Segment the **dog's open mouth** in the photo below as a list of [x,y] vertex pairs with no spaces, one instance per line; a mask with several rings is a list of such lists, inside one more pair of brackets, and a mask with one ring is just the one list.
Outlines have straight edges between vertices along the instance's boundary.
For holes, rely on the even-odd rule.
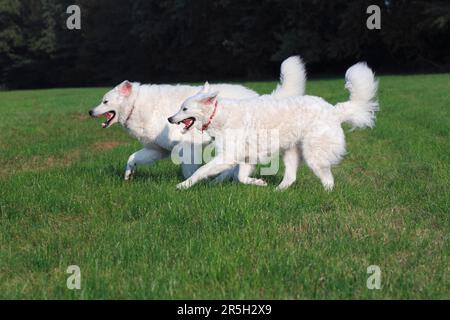
[[178,124],[184,123],[182,124],[184,124],[184,128],[183,129],[185,132],[191,128],[194,124],[196,120],[194,117],[189,117],[191,118],[187,118],[177,123]]
[[102,115],[106,117],[106,121],[102,123],[102,127],[104,128],[108,128],[109,127],[111,122],[113,121],[116,116],[116,112],[114,111],[110,111],[105,113]]

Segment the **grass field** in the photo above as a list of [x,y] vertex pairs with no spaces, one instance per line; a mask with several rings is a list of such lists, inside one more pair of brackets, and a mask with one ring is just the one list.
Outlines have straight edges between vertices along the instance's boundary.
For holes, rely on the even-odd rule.
[[[333,192],[326,194],[317,178],[304,166],[300,169],[298,182],[284,193],[273,192],[283,173],[267,178],[270,187],[261,188],[230,183],[219,185],[202,183],[187,191],[177,191],[174,186],[181,181],[180,169],[168,160],[151,167],[140,168],[133,182],[123,182],[122,176],[126,159],[141,146],[118,126],[103,131],[98,121],[88,118],[87,110],[98,103],[106,89],[67,89],[7,92],[0,92],[0,298],[86,299],[95,298],[162,298],[337,299],[450,298],[449,240],[450,158],[450,75],[426,75],[422,76],[382,76],[379,96],[381,106],[376,127],[370,130],[347,132],[348,153],[344,161],[334,169],[336,184]],[[341,80],[308,81],[307,93],[321,96],[334,103],[348,99]],[[378,265],[382,271],[381,290],[369,290],[366,286],[368,265]],[[68,265],[78,265],[81,269],[81,290],[67,290]],[[245,83],[261,93],[271,92],[276,83]]]

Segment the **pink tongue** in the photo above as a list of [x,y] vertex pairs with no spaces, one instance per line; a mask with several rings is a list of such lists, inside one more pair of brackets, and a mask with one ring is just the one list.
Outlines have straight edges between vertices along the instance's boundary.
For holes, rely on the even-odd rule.
[[185,125],[185,126],[189,126],[192,122],[192,119],[186,119],[182,121]]
[[108,112],[107,111],[106,116],[107,120],[110,120],[112,116],[112,113]]

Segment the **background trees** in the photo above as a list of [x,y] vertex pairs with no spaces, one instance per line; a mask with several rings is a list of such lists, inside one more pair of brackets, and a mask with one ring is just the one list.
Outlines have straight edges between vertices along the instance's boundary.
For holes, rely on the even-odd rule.
[[[207,74],[209,80],[274,78],[281,60],[292,54],[301,54],[308,64],[308,70],[315,74],[342,72],[352,62],[362,59],[367,60],[379,72],[441,72],[450,70],[450,4],[444,0],[427,1],[383,0],[239,0],[171,0],[167,1],[151,0],[63,0],[59,1],[45,0],[0,0],[0,85],[10,88],[103,85],[111,85],[126,78],[143,82],[204,80]],[[79,32],[66,29],[66,7],[74,2],[82,8],[82,28]],[[382,30],[368,30],[366,26],[366,7],[371,4],[378,4],[382,10]]]

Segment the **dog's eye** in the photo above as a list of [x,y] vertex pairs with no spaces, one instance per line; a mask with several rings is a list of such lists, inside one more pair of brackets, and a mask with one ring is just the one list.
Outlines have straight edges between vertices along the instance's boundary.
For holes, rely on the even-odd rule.
[[188,109],[187,108],[183,108],[182,111],[187,111]]
[[104,100],[106,101],[103,101],[103,104],[108,104],[108,100]]

